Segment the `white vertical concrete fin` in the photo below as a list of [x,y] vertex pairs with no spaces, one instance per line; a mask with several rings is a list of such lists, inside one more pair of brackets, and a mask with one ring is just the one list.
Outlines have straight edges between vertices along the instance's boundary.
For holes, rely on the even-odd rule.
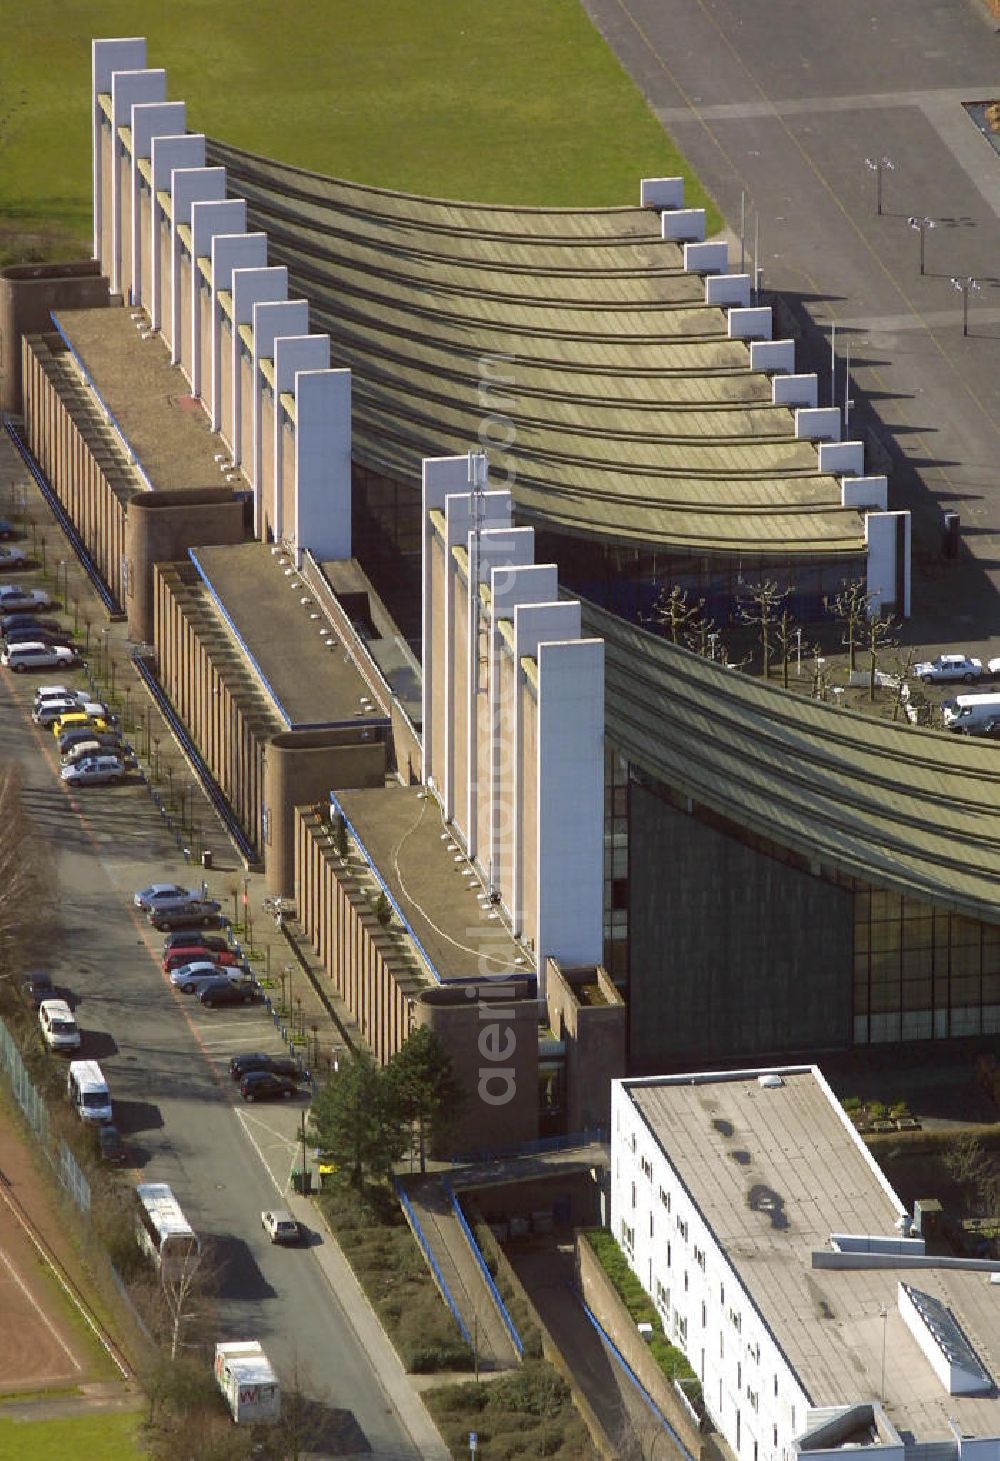
[[[519,893],[522,876],[522,838],[524,834],[524,787],[521,737],[523,732],[518,687],[520,672],[515,650],[514,669],[515,703],[512,708],[513,733],[509,742],[498,735],[493,738],[491,767],[492,787],[491,801],[490,858],[494,868],[500,867],[503,820],[505,816],[511,857],[509,873],[499,890],[516,936],[523,934],[523,897]],[[499,698],[501,656],[508,652],[498,626],[501,620],[513,620],[517,606],[555,604],[558,599],[558,574],[555,564],[529,565],[494,571],[491,578],[494,671],[491,678],[494,724],[499,726],[501,717]],[[572,621],[567,621],[566,637],[572,637]]]
[[92,40],[92,112],[93,256],[100,261],[103,272],[110,273],[108,260],[102,259],[103,193],[103,161],[101,151],[101,133],[104,117],[99,98],[103,94],[111,94],[113,74],[119,70],[137,70],[145,67],[147,56],[146,38],[132,37],[128,38],[96,38]]
[[131,126],[132,108],[136,103],[163,103],[166,98],[166,72],[161,69],[116,70],[111,77],[111,150],[112,166],[111,189],[112,223],[112,255],[109,282],[112,293],[120,293],[130,286],[131,274],[128,281],[122,278],[122,243],[126,228],[131,240],[131,195],[126,199],[122,185],[122,166],[126,153],[118,129]]
[[683,206],[684,196],[684,177],[663,177],[661,178],[644,178],[640,180],[640,207],[658,209],[678,209]]
[[[265,266],[267,261],[267,235],[263,232],[213,236],[211,245],[212,273],[211,297],[212,347],[211,378],[211,417],[213,430],[219,431],[222,425],[222,304],[219,297],[222,291],[231,291],[233,272],[238,268],[253,268]],[[230,442],[231,449],[235,452],[235,446]]]
[[212,301],[210,281],[203,285],[199,261],[204,258],[211,260],[212,241],[215,236],[229,236],[246,232],[246,200],[237,198],[218,201],[193,202],[191,213],[193,277],[192,282],[192,391],[210,411],[211,373],[211,359],[203,362],[201,344],[201,316],[203,309],[210,313]]
[[[284,301],[287,297],[288,272],[286,266],[271,266],[258,268],[234,269],[232,278],[233,320],[232,343],[232,384],[233,462],[242,466],[243,381],[240,366],[244,347],[240,335],[240,325],[252,325],[254,304],[265,301]],[[252,399],[246,407],[252,413]]]
[[131,111],[132,153],[131,180],[132,275],[130,283],[132,304],[146,305],[142,295],[142,262],[144,245],[149,242],[141,237],[141,190],[143,182],[139,163],[150,160],[153,136],[182,135],[186,129],[186,103],[178,102],[144,103],[133,104]]
[[[274,447],[273,434],[266,444],[263,438],[263,400],[264,378],[261,361],[273,359],[275,338],[283,335],[294,336],[308,334],[308,301],[301,299],[290,301],[258,301],[253,306],[253,457],[249,467],[250,480],[254,491],[255,535],[261,537],[263,529],[263,473],[265,449],[272,452]],[[271,461],[273,481],[273,455]]]
[[351,521],[351,372],[347,368],[297,372],[295,378],[296,423],[294,544],[296,565],[301,563],[301,554],[308,549],[319,561],[350,559],[352,548]]
[[891,613],[901,618],[909,617],[911,610],[911,520],[909,511],[873,512],[865,515],[865,538],[867,546],[867,586],[872,613]]
[[434,533],[430,515],[434,509],[443,512],[447,495],[469,488],[469,466],[467,453],[448,457],[423,458],[421,477],[422,521],[422,581],[421,618],[422,640],[422,749],[421,780],[425,786],[431,773],[427,748],[436,729],[433,725],[434,707],[433,686],[437,678],[444,678],[446,666],[436,664],[433,652],[433,621],[431,552]]
[[164,222],[159,193],[170,190],[174,168],[203,168],[205,163],[205,135],[188,133],[178,136],[161,135],[153,137],[151,144],[151,185],[150,232],[152,299],[150,303],[150,318],[153,329],[163,329],[164,297],[169,301],[172,297],[172,280],[162,280],[162,258],[161,239]]
[[[273,448],[274,452],[274,476],[272,510],[275,538],[280,540],[291,537],[294,532],[294,523],[285,523],[283,501],[284,458],[282,443],[285,421],[280,398],[282,394],[294,394],[296,374],[301,371],[324,371],[330,368],[330,337],[326,335],[305,334],[298,336],[279,336],[273,341],[275,387]],[[294,426],[289,422],[288,430],[295,430]]]
[[[446,820],[454,821],[464,840],[468,839],[467,804],[467,785],[457,785],[455,749],[463,733],[467,734],[469,705],[459,706],[455,693],[455,665],[459,654],[469,655],[468,618],[460,622],[456,609],[458,570],[451,549],[458,547],[468,551],[475,510],[473,492],[462,491],[446,495],[444,505],[445,527],[445,641],[448,647],[444,681],[446,716],[444,731],[444,783],[441,790]],[[511,494],[508,490],[483,492],[481,496],[481,530],[509,527],[511,522]],[[462,731],[458,729],[460,709],[462,713]],[[468,462],[466,458],[466,480],[468,484]]]
[[[479,828],[479,782],[482,777],[492,789],[492,758],[487,766],[479,765],[479,725],[489,719],[497,705],[492,695],[492,602],[488,611],[480,600],[479,586],[491,586],[494,579],[501,580],[516,568],[532,564],[534,556],[534,528],[504,525],[481,530],[477,554],[473,551],[473,533],[468,535],[469,571],[468,622],[467,630],[468,658],[467,675],[468,699],[466,755],[467,777],[465,819],[467,852],[488,873],[491,854],[489,838],[490,816],[486,829]],[[472,582],[474,570],[477,574],[477,582]],[[485,849],[479,845],[482,837]]]
[[[195,202],[224,200],[226,192],[226,169],[221,167],[175,168],[171,175],[171,196],[172,200],[171,237],[172,276],[169,343],[171,347],[171,363],[177,364],[181,357],[182,310],[180,268],[182,248],[178,230],[181,225],[190,225]],[[196,287],[196,261],[192,254],[192,287]]]

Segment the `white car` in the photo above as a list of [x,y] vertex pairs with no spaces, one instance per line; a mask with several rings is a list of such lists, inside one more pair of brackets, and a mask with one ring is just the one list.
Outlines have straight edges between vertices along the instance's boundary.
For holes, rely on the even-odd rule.
[[925,683],[942,683],[959,682],[970,683],[982,677],[983,669],[981,660],[962,654],[942,654],[932,660],[919,662],[913,665],[912,673],[919,680]]
[[100,755],[104,748],[96,739],[88,739],[75,744],[62,756],[61,761],[63,766],[75,764],[81,760]]
[[28,554],[22,549],[18,547],[5,546],[0,548],[0,570],[8,568],[21,567],[28,562]]
[[0,664],[20,673],[30,669],[70,667],[76,662],[76,655],[73,649],[67,646],[31,642],[8,646],[0,656]]
[[62,766],[60,774],[61,779],[69,784],[82,785],[115,784],[123,779],[126,769],[122,760],[117,756],[109,754],[100,754],[84,758],[77,762]]
[[68,1003],[60,998],[42,1000],[38,1010],[38,1018],[43,1037],[50,1048],[57,1050],[75,1050],[81,1047],[81,1035]]
[[157,883],[135,892],[133,896],[133,905],[148,912],[154,909],[180,904],[201,898],[200,890],[189,890],[178,884],[164,883]]
[[44,590],[28,588],[20,585],[8,584],[0,584],[0,611],[5,613],[19,610],[46,607],[51,605],[51,598]]
[[222,978],[227,978],[234,983],[246,982],[247,972],[242,966],[220,965],[208,960],[196,960],[171,970],[169,976],[171,985],[180,989],[182,993],[191,994],[198,993],[207,982],[215,982]]
[[303,1235],[299,1222],[286,1210],[268,1210],[261,1213],[261,1223],[272,1244],[293,1244],[302,1241]]
[[49,698],[36,705],[32,713],[32,719],[37,725],[48,726],[68,715],[82,713],[95,718],[103,718],[103,706],[98,703],[79,699],[72,695],[64,698]]
[[77,689],[64,685],[43,685],[36,688],[34,698],[34,705],[36,709],[46,702],[52,700],[63,700],[83,703],[90,698],[90,692],[85,689]]

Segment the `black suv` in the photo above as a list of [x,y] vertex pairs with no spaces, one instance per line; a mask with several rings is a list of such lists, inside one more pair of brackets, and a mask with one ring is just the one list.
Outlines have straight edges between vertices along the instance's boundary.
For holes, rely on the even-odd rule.
[[229,1074],[234,1081],[242,1081],[243,1077],[251,1072],[268,1072],[298,1082],[308,1082],[311,1074],[295,1060],[287,1057],[278,1057],[259,1052],[251,1052],[235,1056],[229,1062]]
[[248,980],[236,982],[223,977],[204,985],[198,996],[202,1004],[211,1007],[252,1003],[259,997],[259,987],[256,981]]
[[155,929],[166,931],[187,927],[204,928],[218,928],[222,926],[221,904],[213,900],[193,900],[171,907],[153,911],[149,916],[149,921]]
[[254,1071],[244,1076],[240,1084],[240,1094],[245,1101],[286,1098],[300,1094],[295,1081],[264,1071]]

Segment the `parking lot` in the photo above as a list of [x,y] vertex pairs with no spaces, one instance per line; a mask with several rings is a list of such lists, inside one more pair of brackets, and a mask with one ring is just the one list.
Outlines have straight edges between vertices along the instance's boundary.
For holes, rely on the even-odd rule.
[[[91,671],[100,656],[107,690],[109,655],[117,650],[118,711],[127,679],[133,715],[158,753],[160,801],[165,800],[165,763],[199,802],[200,840],[214,851],[210,870],[185,857],[176,833],[150,796],[146,757],[117,784],[73,786],[61,779],[57,739],[30,718],[37,684],[56,682],[88,689],[85,669],[0,672],[0,763],[18,768],[26,814],[44,841],[51,902],[42,946],[33,955],[72,1004],[83,1041],[77,1057],[98,1060],[111,1092],[115,1119],[126,1144],[126,1170],[138,1180],[168,1182],[210,1254],[222,1334],[260,1338],[272,1360],[324,1412],[324,1434],[337,1439],[324,1454],[368,1453],[388,1457],[415,1457],[393,1386],[406,1383],[372,1364],[371,1335],[363,1344],[356,1331],[358,1315],[347,1310],[324,1274],[337,1264],[320,1224],[306,1212],[307,1240],[299,1249],[273,1246],[261,1227],[261,1211],[286,1205],[291,1171],[302,1161],[301,1133],[311,1087],[284,1100],[245,1104],[227,1070],[232,1055],[251,1050],[287,1055],[289,1050],[263,1001],[214,1009],[172,987],[161,965],[165,938],[133,904],[133,891],[163,880],[201,888],[242,919],[244,893],[256,926],[254,972],[265,975],[264,942],[290,956],[264,906],[260,877],[246,873],[160,719],[141,708],[142,686],[131,674],[121,625],[99,638],[97,606],[87,606],[90,590],[76,564],[69,561],[53,613],[64,625],[91,615]],[[35,569],[17,580],[53,589],[51,553],[47,583]],[[306,1003],[311,992],[299,970],[296,987]],[[326,1019],[323,1038],[327,1052],[332,1028]],[[269,991],[277,998],[280,986],[277,972]],[[48,1058],[65,1065],[67,1056],[52,1052]]]

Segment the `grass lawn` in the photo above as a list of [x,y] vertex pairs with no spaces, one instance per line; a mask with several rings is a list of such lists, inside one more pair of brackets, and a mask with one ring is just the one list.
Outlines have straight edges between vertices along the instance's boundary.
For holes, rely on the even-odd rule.
[[[175,0],[169,7],[142,0],[106,0],[98,10],[80,0],[34,0],[31,5],[7,7],[0,79],[0,248],[39,256],[90,238],[90,41],[93,36],[146,35],[149,65],[167,70],[169,96],[187,101],[188,128],[320,172],[417,193],[525,205],[615,205],[637,203],[639,177],[688,171],[641,96],[575,0],[434,0],[307,0],[294,7],[256,7],[250,23],[244,0]],[[686,200],[693,205],[706,201],[697,183],[690,184]],[[711,209],[709,233],[719,222]]]
[[110,1412],[105,1414],[90,1414],[36,1421],[14,1421],[0,1417],[0,1461],[64,1461],[71,1456],[89,1456],[105,1461],[141,1461],[146,1454],[134,1438],[141,1418],[137,1412]]

